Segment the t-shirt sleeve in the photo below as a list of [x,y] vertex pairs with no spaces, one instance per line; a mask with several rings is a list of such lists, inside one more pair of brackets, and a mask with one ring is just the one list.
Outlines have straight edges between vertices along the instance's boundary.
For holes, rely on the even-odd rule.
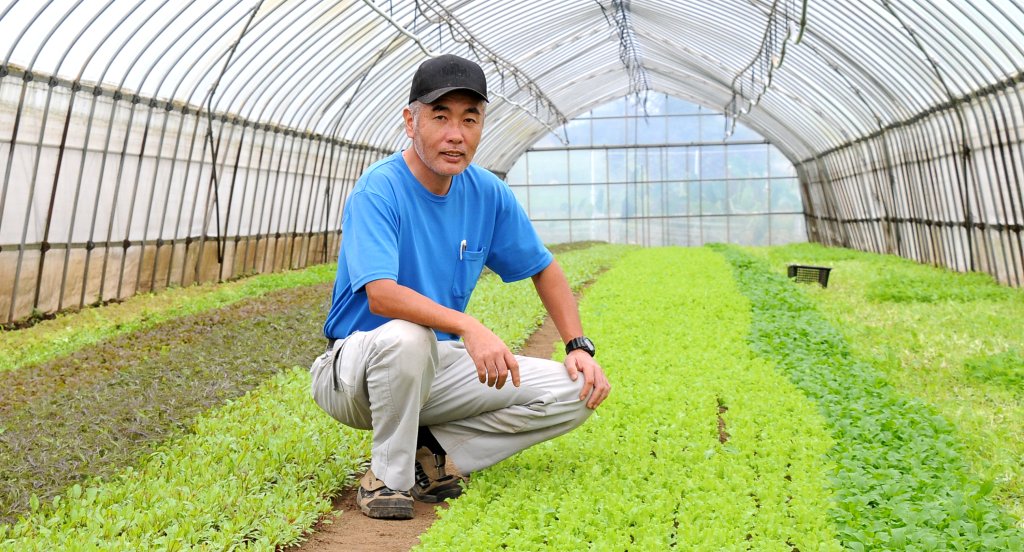
[[397,280],[399,267],[398,246],[399,218],[395,209],[386,198],[376,193],[364,190],[354,193],[349,197],[342,226],[343,230],[342,238],[345,243],[347,265],[350,277],[352,293],[357,293],[369,282],[379,279],[388,279]]
[[487,266],[501,277],[504,282],[514,282],[536,274],[548,266],[554,258],[543,244],[527,215],[505,183],[500,181],[498,208],[491,250],[486,262]]

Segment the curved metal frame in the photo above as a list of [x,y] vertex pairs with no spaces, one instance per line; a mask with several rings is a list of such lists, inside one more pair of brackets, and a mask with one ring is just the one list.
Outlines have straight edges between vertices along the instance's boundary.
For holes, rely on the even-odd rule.
[[[981,0],[971,3],[936,0],[806,3],[806,25],[799,43],[771,21],[780,0],[666,1],[571,0],[559,3],[422,0],[343,2],[235,0],[217,3],[121,0],[34,3],[14,0],[0,10],[0,80],[9,117],[0,132],[0,164],[0,252],[15,268],[0,284],[0,310],[9,322],[31,309],[56,310],[206,277],[223,278],[328,258],[340,235],[340,209],[359,171],[376,158],[407,144],[400,117],[409,79],[420,60],[442,50],[479,60],[496,94],[487,111],[487,135],[476,161],[503,175],[531,143],[572,116],[628,93],[642,67],[645,87],[725,112],[736,93],[751,102],[768,73],[751,74],[771,63],[770,87],[740,121],[765,137],[798,166],[811,239],[905,256],[958,269],[985,270],[1011,285],[1024,285],[1024,152],[1024,7],[1019,0]],[[234,258],[221,260],[214,276],[200,265],[211,238]],[[55,299],[43,286],[44,275],[60,274]],[[16,175],[30,175],[28,188],[15,188]],[[104,276],[96,289],[85,283],[97,272]],[[67,199],[74,205],[67,217],[57,211]],[[767,55],[786,51],[776,64]]]

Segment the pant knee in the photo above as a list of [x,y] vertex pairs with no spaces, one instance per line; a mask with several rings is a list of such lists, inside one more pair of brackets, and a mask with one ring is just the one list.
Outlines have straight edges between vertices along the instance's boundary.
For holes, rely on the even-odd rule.
[[[392,320],[382,326],[375,342],[374,353],[380,360],[396,367],[411,371],[417,371],[437,365],[437,340],[433,330],[424,326],[403,320]],[[401,362],[393,361],[401,358]]]
[[433,330],[422,325],[407,321],[395,319],[384,324],[380,327],[378,339],[397,344],[401,346],[408,346],[416,348],[421,348],[430,345],[432,342],[436,348],[436,337]]
[[571,423],[573,429],[582,425],[591,415],[595,411],[586,406],[586,399],[578,402],[575,409],[574,416]]

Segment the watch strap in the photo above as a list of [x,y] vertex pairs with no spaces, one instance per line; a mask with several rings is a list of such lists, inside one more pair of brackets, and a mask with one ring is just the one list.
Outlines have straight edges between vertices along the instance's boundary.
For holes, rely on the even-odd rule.
[[582,349],[593,357],[596,351],[593,342],[588,338],[584,336],[580,336],[571,340],[566,344],[565,349],[566,354],[578,349]]

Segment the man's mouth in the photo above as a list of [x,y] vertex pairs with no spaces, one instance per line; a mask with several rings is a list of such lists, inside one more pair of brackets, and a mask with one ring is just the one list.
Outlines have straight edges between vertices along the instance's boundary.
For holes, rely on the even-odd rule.
[[441,152],[442,156],[454,160],[461,159],[465,154],[459,151],[445,151]]

